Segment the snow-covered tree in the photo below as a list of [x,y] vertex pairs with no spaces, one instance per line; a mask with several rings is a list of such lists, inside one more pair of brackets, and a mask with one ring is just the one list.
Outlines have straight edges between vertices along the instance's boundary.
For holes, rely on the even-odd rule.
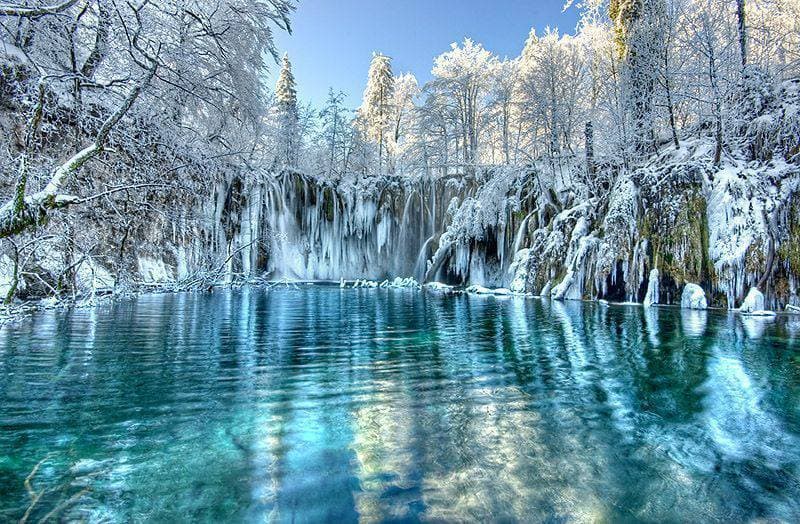
[[[179,0],[120,4],[104,0],[86,2],[66,2],[51,6],[29,5],[0,8],[0,24],[3,30],[4,67],[9,67],[14,81],[7,85],[22,107],[28,107],[27,137],[19,151],[19,166],[13,199],[0,208],[0,237],[15,235],[46,221],[52,211],[82,203],[96,184],[77,181],[76,174],[91,161],[102,157],[107,167],[116,162],[139,164],[139,168],[126,171],[161,181],[172,166],[164,166],[164,158],[153,158],[154,149],[165,147],[172,154],[184,156],[177,163],[193,165],[204,157],[228,158],[250,148],[237,137],[243,126],[254,126],[265,110],[262,88],[265,55],[275,55],[272,27],[288,29],[293,0],[225,0],[216,4]],[[70,155],[47,158],[40,153],[42,131],[63,119],[75,122]],[[144,167],[152,160],[152,172]]]
[[530,133],[537,138],[541,129],[544,150],[550,158],[558,157],[564,149],[571,149],[577,134],[583,132],[577,124],[582,118],[582,98],[584,94],[586,71],[581,49],[573,37],[560,35],[558,31],[548,29],[541,38],[532,30],[520,60],[521,75],[520,94],[526,118],[532,125]]
[[404,155],[407,144],[406,141],[410,128],[414,114],[415,104],[415,99],[419,95],[420,89],[416,78],[413,74],[407,73],[397,77],[394,84],[394,97],[391,105],[393,120],[392,124],[393,130],[392,140],[393,156],[396,157]]
[[281,160],[287,167],[295,167],[298,161],[297,154],[298,154],[300,137],[299,132],[299,117],[296,84],[288,54],[282,58],[282,64],[275,91],[276,106],[275,110],[279,136],[279,148]]
[[396,122],[394,102],[395,90],[395,81],[391,64],[391,58],[380,53],[374,53],[369,70],[367,86],[364,93],[362,105],[359,110],[359,117],[363,125],[365,135],[377,144],[378,162],[378,172],[382,173],[393,148],[393,126]]
[[321,142],[323,154],[320,160],[320,168],[325,177],[336,179],[346,174],[348,169],[349,143],[352,131],[350,128],[351,112],[345,105],[346,95],[340,91],[334,91],[331,87],[325,104],[319,114],[320,125],[319,141]]
[[467,166],[471,166],[480,161],[480,138],[482,122],[487,103],[486,96],[491,84],[491,77],[497,58],[478,44],[468,38],[460,45],[456,43],[451,44],[451,50],[436,57],[432,71],[434,78],[429,88],[438,93],[438,99],[449,107],[457,125],[457,137],[455,158],[459,158]]
[[519,105],[515,98],[518,93],[518,88],[520,83],[519,64],[517,60],[498,61],[493,72],[489,103],[491,115],[499,142],[499,148],[502,153],[503,163],[510,164],[512,160],[512,145],[514,141],[512,135],[515,118],[519,120]]
[[638,154],[652,152],[655,147],[654,96],[657,74],[663,51],[663,36],[661,31],[665,7],[664,0],[611,0],[609,6],[609,14],[613,22],[619,53],[624,61],[623,77],[627,100],[626,109],[631,118],[634,151]]

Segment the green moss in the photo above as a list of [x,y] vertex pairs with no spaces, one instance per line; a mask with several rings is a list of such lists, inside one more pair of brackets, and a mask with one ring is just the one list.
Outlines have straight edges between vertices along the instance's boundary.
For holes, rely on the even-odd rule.
[[789,213],[788,234],[788,238],[782,242],[777,252],[779,257],[788,263],[790,272],[795,275],[800,274],[800,205],[794,202]]
[[325,219],[329,222],[332,222],[334,219],[334,211],[335,201],[332,188],[325,188],[323,192],[323,206],[325,215]]
[[709,235],[706,217],[706,203],[698,189],[693,189],[680,194],[681,201],[674,213],[659,206],[649,209],[640,221],[639,227],[642,235],[650,241],[651,249],[651,265],[674,278],[677,282],[698,282],[713,281],[715,277],[714,267],[708,256],[709,246]]

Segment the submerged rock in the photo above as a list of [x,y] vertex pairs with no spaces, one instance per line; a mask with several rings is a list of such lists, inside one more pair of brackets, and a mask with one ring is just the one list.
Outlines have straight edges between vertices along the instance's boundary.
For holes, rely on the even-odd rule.
[[681,300],[681,307],[685,309],[700,310],[705,310],[708,306],[706,295],[702,288],[698,284],[688,283],[684,288]]
[[769,318],[777,316],[777,313],[773,311],[769,310],[756,310],[749,313],[746,313],[747,316],[754,317],[769,317]]
[[739,309],[739,313],[752,314],[759,312],[764,311],[765,307],[765,302],[764,295],[758,289],[754,287],[749,292]]

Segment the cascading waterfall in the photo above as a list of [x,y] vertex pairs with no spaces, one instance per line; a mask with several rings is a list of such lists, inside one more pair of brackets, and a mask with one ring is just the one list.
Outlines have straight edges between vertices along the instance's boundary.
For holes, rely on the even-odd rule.
[[[422,281],[454,220],[453,213],[464,199],[473,197],[480,185],[465,177],[444,177],[433,180],[389,180],[330,184],[296,173],[284,173],[265,181],[242,183],[235,180],[226,188],[220,188],[211,221],[217,252],[226,255],[228,280],[238,277],[298,281],[381,280],[398,277],[411,277]],[[453,243],[453,248],[430,278],[456,284],[504,284],[514,276],[507,272],[510,262],[508,253],[514,253],[522,241],[515,228],[508,226],[514,219],[506,215],[501,222],[487,229],[484,240],[468,239]]]
[[[227,211],[229,216],[237,215],[235,227],[227,240],[219,243],[231,257],[229,271],[230,275],[260,276],[275,280],[348,280],[363,279],[380,280],[399,276],[421,278],[429,254],[446,225],[447,208],[458,192],[444,181],[429,182],[387,182],[382,187],[331,186],[295,173],[285,173],[265,183],[253,184],[245,192],[247,196],[238,209]],[[216,210],[212,222],[219,223],[225,220]],[[236,189],[232,183],[228,193]]]

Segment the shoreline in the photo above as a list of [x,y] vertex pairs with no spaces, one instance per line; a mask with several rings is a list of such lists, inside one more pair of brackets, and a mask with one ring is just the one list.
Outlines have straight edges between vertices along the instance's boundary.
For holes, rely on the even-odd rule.
[[[154,283],[140,283],[130,289],[120,292],[108,290],[91,295],[82,295],[60,299],[55,297],[42,298],[11,305],[0,305],[0,327],[15,322],[38,312],[75,309],[86,309],[151,295],[190,293],[212,293],[216,291],[235,291],[244,287],[261,288],[267,290],[279,287],[294,287],[309,286],[335,288],[351,290],[410,290],[438,296],[466,295],[499,299],[520,298],[552,302],[593,304],[603,307],[628,307],[648,309],[643,303],[627,302],[614,302],[603,299],[556,299],[530,293],[517,293],[502,289],[498,290],[480,287],[481,291],[468,291],[472,286],[453,286],[435,282],[413,285],[392,285],[393,281],[385,280],[380,282],[363,279],[347,280],[269,280],[255,279],[225,283],[218,283],[200,286],[196,285],[183,285],[174,282]],[[800,318],[800,312],[785,311],[769,311],[770,315],[745,313],[735,309],[728,309],[717,307],[710,307],[703,309],[682,308],[679,304],[652,304],[649,308],[664,309],[676,309],[699,312],[708,311],[722,313],[732,313],[743,318],[766,320],[780,317],[793,318]],[[409,279],[397,279],[405,281]]]

